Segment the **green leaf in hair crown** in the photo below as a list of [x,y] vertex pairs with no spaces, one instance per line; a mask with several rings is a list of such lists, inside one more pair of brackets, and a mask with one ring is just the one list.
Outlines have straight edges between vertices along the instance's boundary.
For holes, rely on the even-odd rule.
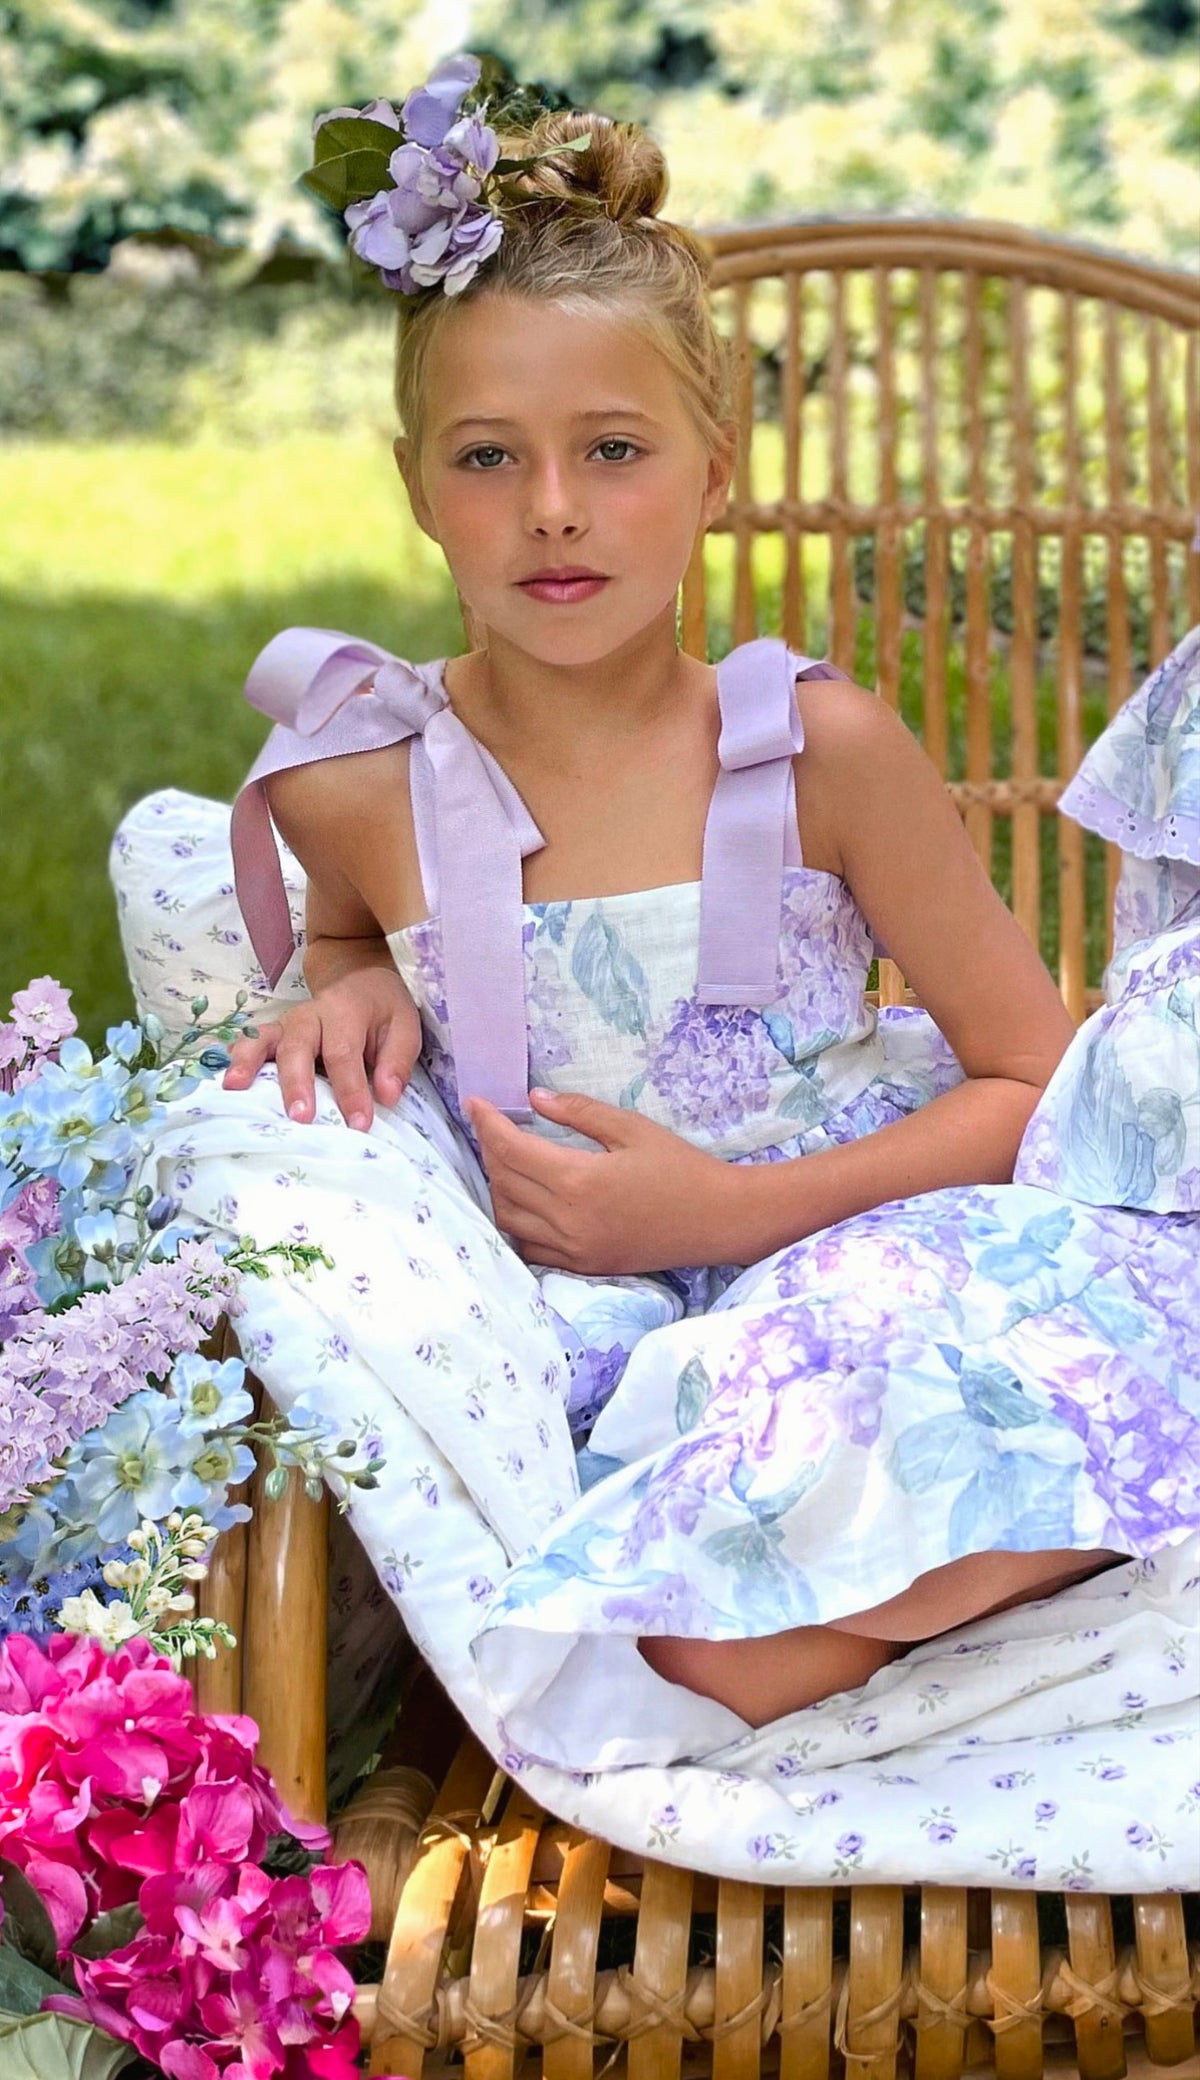
[[345,216],[353,251],[379,270],[385,286],[410,296],[439,286],[446,295],[460,294],[502,241],[503,222],[494,204],[504,177],[563,150],[584,151],[591,144],[590,134],[528,158],[500,157],[498,130],[484,119],[491,113],[503,125],[525,123],[554,104],[543,88],[515,84],[494,59],[461,52],[446,59],[399,107],[381,98],[362,109],[341,107],[318,116],[314,124],[314,163],[301,178],[304,185]]

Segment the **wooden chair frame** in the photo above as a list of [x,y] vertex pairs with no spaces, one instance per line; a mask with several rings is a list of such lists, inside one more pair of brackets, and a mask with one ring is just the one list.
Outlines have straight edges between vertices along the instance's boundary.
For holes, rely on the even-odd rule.
[[[1192,278],[994,224],[865,222],[745,228],[713,237],[713,299],[733,342],[741,451],[729,506],[710,533],[733,554],[719,608],[712,545],[698,540],[681,595],[683,646],[704,657],[715,618],[735,643],[769,630],[813,649],[811,556],[828,568],[820,647],[853,673],[867,620],[856,594],[856,543],[871,543],[875,682],[883,699],[903,706],[906,646],[917,645],[921,731],[989,868],[1006,851],[1014,913],[1037,942],[1052,879],[1061,988],[1076,1017],[1097,999],[1086,932],[1098,923],[1082,833],[1053,809],[1089,738],[1200,611],[1200,285]],[[1061,1941],[1043,1942],[1035,1892],[946,1887],[773,1887],[721,1880],[621,1852],[540,1812],[417,1680],[381,1770],[338,1819],[338,1849],[368,1862],[385,1965],[358,1999],[374,2073],[420,2074],[461,2056],[467,2080],[512,2080],[522,2061],[540,2058],[547,2080],[588,2080],[620,2058],[631,2080],[753,2080],[763,2068],[788,2080],[944,2080],[984,2066],[1006,2080],[1062,2070],[1098,2080],[1168,2068],[1198,2076],[1194,2017],[1200,1966],[1179,1895],[1146,1895],[1118,1905],[1105,1896],[1065,1893],[1058,1902]],[[260,1724],[262,1757],[297,1814],[323,1817],[328,1509],[294,1484],[283,1501],[266,1505],[256,1476],[253,1520],[220,1540],[202,1606],[232,1625],[240,1645],[196,1671],[202,1708],[246,1711]],[[1087,557],[1103,554],[1101,709],[1088,727]],[[1007,738],[997,728],[993,548],[1008,561]],[[1142,555],[1149,614],[1140,657],[1131,635],[1130,545]],[[1038,703],[1039,649],[1055,656],[1052,729]],[[1038,560],[1053,548],[1054,627],[1046,636]],[[606,1932],[633,1920],[626,1961],[601,1965]],[[773,485],[761,489],[758,450],[774,413]],[[914,529],[923,585],[917,614],[906,597]],[[956,401],[960,454],[946,462],[946,392]],[[882,963],[880,998],[898,1000],[904,980]],[[761,583],[760,543],[774,540],[774,579]],[[1112,854],[1099,900],[1107,910],[1116,867]],[[873,458],[874,485],[862,485],[864,446]],[[955,617],[955,541],[964,547]],[[764,298],[779,330],[763,338]],[[864,356],[863,310],[875,328]]]

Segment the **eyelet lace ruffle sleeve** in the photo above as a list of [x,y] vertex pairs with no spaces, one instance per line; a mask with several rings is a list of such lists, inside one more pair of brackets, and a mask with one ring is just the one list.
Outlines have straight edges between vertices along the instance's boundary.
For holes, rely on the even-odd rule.
[[1180,859],[1200,868],[1200,624],[1187,635],[1123,707],[1086,756],[1059,803],[1061,811],[1139,859]]
[[1125,850],[1114,913],[1114,955],[1105,977],[1105,1006],[1081,1026],[1030,1119],[1018,1156],[1014,1179],[1088,1203],[1179,1214],[1200,1213],[1200,632],[1194,629],[1121,710],[1087,756],[1059,808]]

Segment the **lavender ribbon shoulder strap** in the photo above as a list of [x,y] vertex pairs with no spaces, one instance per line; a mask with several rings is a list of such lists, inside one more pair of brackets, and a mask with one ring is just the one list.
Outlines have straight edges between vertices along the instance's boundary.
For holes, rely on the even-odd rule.
[[[233,807],[231,830],[237,895],[255,952],[272,987],[295,949],[265,786],[271,774],[297,765],[415,739],[411,770],[413,809],[429,904],[440,914],[447,1004],[459,1094],[484,1096],[515,1120],[530,1120],[524,971],[522,861],[545,843],[511,781],[448,707],[441,659],[418,667],[345,632],[294,626],[275,637],[256,658],[246,681],[246,698],[275,724]],[[731,652],[717,667],[721,725],[718,774],[704,836],[698,996],[705,1003],[766,1004],[776,993],[783,872],[800,864],[792,759],[804,746],[794,692],[795,677],[841,677],[835,668],[792,652],[778,639],[760,638]]]

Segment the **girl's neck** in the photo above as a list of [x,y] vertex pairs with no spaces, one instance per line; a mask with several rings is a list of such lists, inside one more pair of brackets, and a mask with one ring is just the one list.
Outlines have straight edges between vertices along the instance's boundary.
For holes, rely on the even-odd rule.
[[566,665],[537,658],[489,630],[487,648],[450,661],[445,672],[446,692],[459,719],[497,755],[536,747],[540,760],[550,767],[576,764],[583,749],[597,756],[606,744],[627,743],[642,730],[662,722],[712,676],[709,669],[682,655],[676,646],[674,608],[625,644],[591,663]]

